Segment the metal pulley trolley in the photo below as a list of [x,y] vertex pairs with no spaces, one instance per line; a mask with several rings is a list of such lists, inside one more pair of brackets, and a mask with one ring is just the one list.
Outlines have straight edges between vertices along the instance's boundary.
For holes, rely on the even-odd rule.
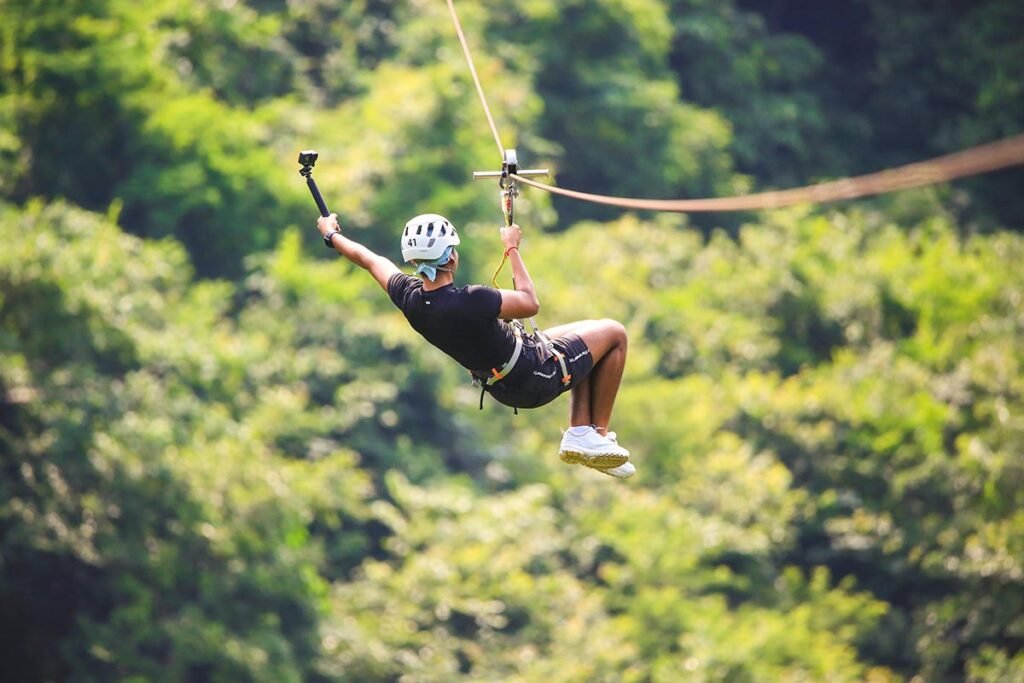
[[519,196],[519,191],[515,176],[527,177],[536,176],[545,176],[549,175],[548,169],[519,169],[517,157],[515,149],[505,149],[503,157],[502,171],[495,171],[473,172],[474,179],[499,177],[499,184],[501,200],[501,209],[506,221],[506,228],[514,223],[513,207],[514,199]]

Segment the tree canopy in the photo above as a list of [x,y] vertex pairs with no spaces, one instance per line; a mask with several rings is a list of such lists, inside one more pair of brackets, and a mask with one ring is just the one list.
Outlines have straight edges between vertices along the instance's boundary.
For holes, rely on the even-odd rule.
[[[1006,681],[1024,678],[1024,279],[1020,170],[858,203],[730,216],[637,215],[524,190],[515,208],[547,324],[605,316],[625,323],[631,351],[613,422],[639,473],[627,483],[559,463],[556,448],[565,400],[518,416],[479,395],[460,368],[417,336],[369,276],[323,248],[295,159],[298,149],[318,148],[317,181],[350,236],[397,261],[399,228],[411,214],[438,210],[463,233],[461,280],[485,282],[499,259],[497,187],[470,177],[500,163],[443,2],[4,0],[0,5],[0,623],[4,679],[22,681]],[[503,139],[527,166],[551,166],[560,184],[593,192],[650,197],[717,196],[867,172],[1022,131],[1020,3],[753,2],[738,0],[522,0],[507,5],[456,2]]]

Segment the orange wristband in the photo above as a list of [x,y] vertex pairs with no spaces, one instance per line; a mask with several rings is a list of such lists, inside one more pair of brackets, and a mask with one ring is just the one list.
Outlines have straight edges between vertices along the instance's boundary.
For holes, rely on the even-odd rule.
[[504,253],[504,256],[507,257],[512,250],[520,251],[519,250],[517,246],[513,246],[507,248]]

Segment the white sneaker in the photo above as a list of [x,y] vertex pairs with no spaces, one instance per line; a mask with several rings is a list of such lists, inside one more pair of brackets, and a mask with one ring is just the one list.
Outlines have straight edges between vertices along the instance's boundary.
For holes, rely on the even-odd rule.
[[[608,475],[619,478],[628,478],[634,475],[636,471],[635,466],[629,461],[617,467],[612,468],[592,467],[591,468]],[[617,443],[617,434],[613,431],[607,431],[606,434],[611,441]]]
[[585,432],[580,435],[573,435],[571,430],[564,433],[560,447],[559,455],[562,461],[568,464],[582,464],[589,467],[598,468],[616,468],[628,462],[629,452],[610,438],[600,434],[592,427],[587,427]]

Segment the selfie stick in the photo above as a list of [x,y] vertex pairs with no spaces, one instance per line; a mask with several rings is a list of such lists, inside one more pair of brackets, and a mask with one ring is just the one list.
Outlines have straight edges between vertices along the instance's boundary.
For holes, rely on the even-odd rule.
[[329,211],[321,193],[312,175],[312,170],[318,157],[317,151],[307,150],[299,152],[298,163],[302,166],[299,172],[306,180],[307,185],[320,212],[321,216],[326,217],[330,215]]

